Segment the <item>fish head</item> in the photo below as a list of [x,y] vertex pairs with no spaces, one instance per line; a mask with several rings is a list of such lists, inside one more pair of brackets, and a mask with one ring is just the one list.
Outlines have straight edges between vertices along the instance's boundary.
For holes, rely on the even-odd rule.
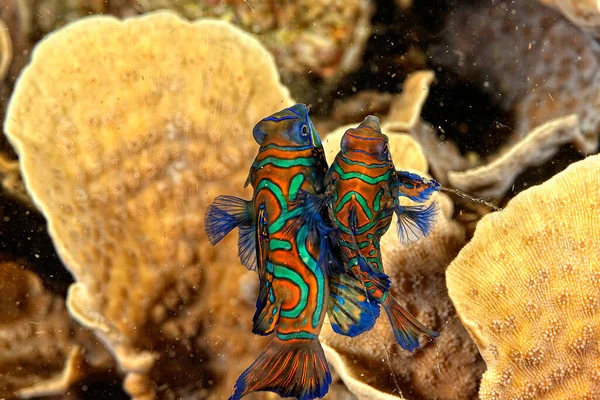
[[355,161],[369,164],[376,163],[389,163],[393,165],[389,148],[388,137],[382,133],[378,118],[374,116],[368,115],[358,127],[352,129],[348,129],[342,138],[341,143],[341,153],[348,159]]
[[322,148],[322,144],[319,135],[314,126],[309,116],[309,111],[307,106],[303,104],[295,104],[295,105],[282,110],[267,117],[262,120],[254,127],[253,134],[254,138],[259,145],[270,143],[281,145],[304,147],[309,146],[315,148]]

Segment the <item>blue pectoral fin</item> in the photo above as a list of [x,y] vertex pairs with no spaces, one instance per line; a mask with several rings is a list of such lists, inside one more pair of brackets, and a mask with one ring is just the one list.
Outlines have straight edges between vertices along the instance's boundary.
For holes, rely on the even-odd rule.
[[237,197],[224,195],[216,198],[213,203],[209,206],[205,215],[205,230],[211,244],[215,245],[225,237],[232,230],[236,227],[241,226],[248,226],[252,225],[250,209],[250,202]]
[[256,270],[257,266],[256,247],[256,229],[254,224],[247,226],[239,226],[238,255],[242,263],[247,269],[252,270]]
[[338,275],[344,271],[344,265],[340,262],[341,256],[339,246],[335,238],[336,234],[333,230],[328,233],[324,232],[320,232],[320,254],[318,262],[324,272],[331,277]]
[[351,337],[354,337],[371,329],[379,316],[380,312],[379,304],[369,299],[367,292],[363,284],[353,276],[345,273],[331,277],[329,281],[330,295],[328,301],[328,313],[333,330],[337,333]]
[[438,215],[439,209],[435,201],[426,207],[422,206],[396,206],[394,209],[398,219],[397,226],[398,235],[402,243],[407,244],[418,240],[428,235],[432,230]]
[[399,191],[399,195],[403,196],[420,203],[426,201],[435,192],[441,190],[441,185],[435,180],[422,177],[420,175],[406,171],[396,171],[396,175]]

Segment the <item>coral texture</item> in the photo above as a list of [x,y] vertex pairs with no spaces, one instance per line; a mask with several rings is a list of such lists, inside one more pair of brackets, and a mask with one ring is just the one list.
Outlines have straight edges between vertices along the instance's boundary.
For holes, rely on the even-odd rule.
[[563,144],[584,142],[585,138],[580,129],[577,114],[573,114],[550,121],[537,127],[522,140],[516,144],[503,154],[486,165],[465,171],[449,171],[448,176],[449,183],[454,187],[467,192],[498,199],[502,198],[510,188],[517,176],[529,167],[540,165],[556,154]]
[[103,347],[92,334],[78,326],[67,313],[63,299],[47,291],[34,273],[21,269],[17,263],[9,261],[0,261],[0,290],[2,297],[0,304],[0,388],[0,397],[33,397],[63,393],[69,385],[83,377],[93,368],[106,370],[112,367],[112,359]]
[[470,243],[463,249],[447,270],[447,282],[449,293],[461,319],[480,349],[488,368],[482,379],[480,394],[481,399],[521,398],[526,399],[591,399],[600,397],[599,358],[598,340],[600,332],[600,258],[598,248],[600,241],[600,156],[592,156],[572,165],[543,184],[524,191],[511,200],[504,211],[490,214],[481,220]]
[[161,0],[140,0],[140,5],[144,11],[163,9],[173,9],[188,18],[213,17],[229,20],[247,31],[256,35],[273,54],[281,73],[286,76],[314,74],[326,79],[337,78],[355,69],[359,65],[365,44],[370,34],[370,19],[373,11],[371,3],[367,0],[305,0],[284,2],[225,0],[209,1],[185,0],[181,1]]
[[524,137],[534,128],[553,119],[571,114],[579,115],[580,128],[586,140],[577,144],[577,148],[585,154],[596,150],[600,133],[600,115],[595,111],[600,103],[599,49],[596,42],[554,11],[536,2],[530,2],[522,6],[501,2],[478,2],[474,7],[466,7],[451,14],[443,31],[444,43],[433,52],[442,64],[468,79],[477,82],[505,108],[514,111],[516,125],[515,133],[506,144],[513,145]]
[[[34,201],[48,221],[48,229],[59,254],[78,282],[69,289],[68,307],[71,313],[105,340],[127,374],[125,387],[134,398],[153,398],[161,382],[170,382],[160,391],[180,389],[187,392],[230,390],[237,375],[256,355],[265,340],[239,340],[238,336],[249,335],[253,304],[244,301],[247,271],[238,262],[234,238],[213,250],[203,232],[203,217],[207,204],[220,192],[245,196],[243,184],[257,146],[249,133],[258,119],[292,103],[286,89],[280,85],[273,60],[258,41],[223,21],[187,22],[171,13],[162,12],[121,22],[111,17],[93,17],[71,24],[47,37],[34,51],[32,63],[22,73],[10,103],[5,126],[6,133],[19,154],[25,183]],[[208,366],[215,376],[202,373]]]
[[540,0],[541,2],[558,10],[577,26],[592,33],[597,37],[600,35],[600,2],[597,0]]

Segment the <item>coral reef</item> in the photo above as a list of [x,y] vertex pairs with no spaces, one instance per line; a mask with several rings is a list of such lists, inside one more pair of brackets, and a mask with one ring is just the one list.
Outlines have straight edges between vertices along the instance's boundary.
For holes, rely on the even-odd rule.
[[28,206],[32,205],[30,197],[28,195],[20,173],[18,161],[8,159],[8,157],[0,153],[0,185],[4,193],[15,198]]
[[[600,101],[598,71],[598,46],[593,40],[555,12],[534,2],[529,3],[514,13],[511,5],[483,2],[474,7],[454,12],[447,22],[443,34],[445,42],[434,54],[440,53],[439,62],[463,76],[477,81],[505,107],[514,110],[516,130],[506,145],[515,144],[536,126],[553,119],[573,113],[578,114],[582,131],[587,140],[577,146],[584,154],[595,151],[600,133],[600,116],[594,111]],[[445,51],[449,46],[453,52]]]
[[[380,116],[397,167],[432,176],[443,184],[504,203],[523,188],[546,180],[569,163],[597,151],[600,134],[599,13],[596,0],[534,0],[522,3],[445,0],[437,1],[308,0],[276,2],[268,0],[9,0],[0,9],[0,112],[6,135],[0,142],[0,303],[0,397],[96,398],[80,389],[98,380],[102,399],[121,385],[132,399],[227,398],[242,370],[254,360],[269,339],[250,334],[259,280],[238,262],[235,234],[213,248],[204,235],[204,212],[217,193],[250,198],[244,183],[257,148],[251,134],[255,122],[294,102],[280,78],[299,101],[308,104],[319,132],[332,132],[322,138],[331,163],[344,131],[369,114]],[[368,332],[352,339],[332,333],[327,321],[321,336],[334,378],[326,399],[389,399],[600,398],[596,314],[600,272],[593,244],[598,241],[599,161],[596,155],[515,198],[504,211],[479,219],[490,210],[441,194],[434,195],[442,207],[433,233],[424,239],[404,247],[397,239],[395,221],[382,241],[383,263],[393,282],[392,293],[421,321],[442,335],[410,354],[397,346],[385,316]],[[83,18],[93,13],[130,17],[152,11],[152,15],[120,21],[110,17]],[[248,399],[278,399],[274,393],[254,393]],[[476,229],[475,237],[445,271]]]
[[[600,82],[598,78],[599,56],[597,43],[555,12],[539,4],[533,2],[515,12],[505,4],[482,3],[472,8],[454,12],[449,18],[444,29],[444,44],[431,52],[439,57],[438,62],[468,79],[478,81],[482,88],[491,93],[504,108],[512,110],[515,120],[515,130],[505,143],[505,150],[490,160],[491,164],[478,169],[456,174],[449,180],[452,184],[480,195],[488,195],[501,199],[518,174],[527,167],[540,165],[554,155],[563,144],[572,143],[583,155],[597,151],[600,132],[600,118],[595,111],[600,101]],[[579,126],[570,128],[571,132],[555,129],[554,138],[540,133],[558,125],[551,123],[572,114],[578,115]],[[505,164],[501,172],[511,174],[502,178],[501,182],[478,178],[484,169],[500,171],[498,165]],[[517,164],[515,154],[535,148],[535,156],[515,168],[506,168],[506,161]],[[459,180],[478,176],[472,182]],[[449,46],[453,52],[445,51]]]
[[600,34],[600,3],[596,0],[540,0],[541,2],[558,10],[577,26],[591,33],[597,38]]
[[390,107],[390,114],[385,118],[388,122],[387,131],[391,133],[408,133],[418,141],[429,162],[433,176],[444,185],[448,182],[447,175],[449,171],[466,169],[468,163],[460,154],[455,144],[447,140],[440,139],[435,128],[421,118],[421,112],[428,95],[430,87],[435,77],[433,71],[416,71],[408,76],[403,85],[402,93],[394,99]]
[[4,80],[8,70],[8,68],[12,60],[12,43],[8,29],[5,23],[0,19],[0,81]]
[[[326,324],[320,336],[329,360],[350,390],[360,398],[387,399],[420,396],[443,399],[465,399],[473,397],[477,390],[477,378],[485,369],[475,346],[457,320],[450,300],[445,293],[444,269],[466,241],[463,228],[451,219],[453,209],[452,202],[444,195],[438,195],[443,210],[431,235],[409,246],[401,245],[396,233],[395,220],[382,240],[382,256],[386,271],[392,279],[392,292],[396,298],[401,299],[413,314],[427,326],[440,330],[440,337],[433,343],[427,343],[413,354],[404,351],[396,344],[387,318],[380,318],[372,330],[353,339],[338,335]],[[409,135],[389,134],[391,153],[398,168],[422,172],[427,170],[427,162],[418,144]],[[343,128],[325,137],[324,144],[328,159],[337,152]],[[387,126],[393,124],[389,122],[382,127],[384,132]]]
[[452,186],[467,192],[498,199],[502,198],[512,185],[516,177],[528,167],[540,165],[558,152],[560,146],[569,143],[585,142],[584,136],[580,130],[577,114],[567,116],[558,118],[540,125],[531,132],[526,137],[500,156],[486,165],[465,171],[458,172],[452,171],[448,173],[448,180]]
[[17,263],[10,261],[0,261],[0,290],[2,297],[0,304],[0,346],[2,350],[0,358],[0,397],[4,398],[16,396],[25,397],[45,396],[62,393],[72,384],[95,369],[107,372],[114,367],[110,355],[91,333],[78,326],[68,315],[63,299],[47,291],[36,275],[21,268]]
[[524,191],[511,200],[504,211],[488,215],[481,220],[471,241],[460,253],[447,269],[447,282],[449,293],[463,323],[479,347],[488,368],[482,379],[480,397],[484,399],[523,398],[549,399],[596,398],[600,396],[598,335],[600,331],[598,308],[600,296],[600,260],[597,247],[600,240],[600,181],[597,174],[600,169],[600,156],[591,156],[572,165],[543,184]]
[[172,9],[191,20],[203,17],[221,18],[232,22],[249,32],[255,34],[272,53],[286,84],[295,85],[292,78],[312,74],[325,79],[337,79],[355,69],[360,62],[363,50],[370,33],[370,20],[372,13],[372,6],[368,0],[305,0],[289,2],[226,0],[205,1],[140,0],[140,5],[143,10]]
[[[233,239],[215,251],[203,234],[203,216],[209,201],[218,193],[243,187],[246,166],[251,163],[256,145],[249,134],[255,122],[274,110],[291,103],[287,90],[280,85],[273,60],[259,42],[225,22],[207,21],[190,24],[170,13],[164,12],[121,22],[111,17],[92,17],[70,25],[52,34],[34,50],[33,60],[20,77],[10,103],[4,130],[19,155],[25,183],[34,201],[48,221],[48,227],[59,255],[78,282],[69,289],[69,312],[104,339],[127,375],[124,386],[134,398],[152,398],[157,390],[210,391],[223,395],[229,392],[243,365],[249,364],[265,340],[239,341],[236,336],[249,333],[253,304],[244,303],[239,280],[249,272],[239,265]],[[204,376],[203,369],[210,369],[215,376]],[[54,57],[59,52],[69,57]]]

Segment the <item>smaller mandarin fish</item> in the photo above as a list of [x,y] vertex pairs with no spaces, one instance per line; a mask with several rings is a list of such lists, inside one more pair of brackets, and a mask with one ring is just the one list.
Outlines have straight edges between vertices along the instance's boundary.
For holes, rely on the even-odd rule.
[[[297,223],[302,211],[296,200],[300,193],[322,194],[324,190],[324,178],[327,168],[321,141],[310,119],[306,105],[298,104],[261,120],[254,128],[253,135],[260,147],[250,171],[247,183],[252,185],[254,192],[252,200],[248,201],[231,196],[219,196],[208,209],[205,220],[206,232],[213,246],[235,228],[239,228],[238,255],[247,268],[257,270],[260,283],[255,315],[253,319],[253,333],[261,335],[275,334],[274,338],[253,364],[244,371],[238,379],[231,399],[236,400],[251,392],[272,391],[283,397],[295,397],[301,400],[308,400],[325,396],[331,381],[331,374],[318,338],[326,312],[336,317],[343,332],[349,335],[369,329],[375,322],[373,307],[362,289],[362,284],[353,277],[346,274],[332,273],[337,263],[330,256],[328,234],[318,235],[307,226]],[[316,220],[321,220],[321,216],[315,215]]]
[[[380,239],[390,226],[393,213],[398,216],[398,236],[405,243],[417,240],[430,232],[437,214],[436,202],[427,207],[399,205],[399,194],[422,203],[441,187],[435,181],[425,179],[415,174],[396,171],[389,152],[388,139],[381,131],[377,117],[369,116],[355,129],[348,130],[342,138],[341,149],[330,168],[325,180],[327,187],[325,194],[321,196],[304,195],[305,207],[310,216],[311,210],[327,207],[335,229],[343,263],[346,269],[362,282],[370,299],[383,306],[389,318],[397,341],[403,348],[412,352],[419,346],[418,336],[421,332],[435,338],[439,334],[427,328],[399,304],[397,300],[389,293],[390,281],[383,268],[380,251]],[[315,224],[316,229],[325,229]]]

